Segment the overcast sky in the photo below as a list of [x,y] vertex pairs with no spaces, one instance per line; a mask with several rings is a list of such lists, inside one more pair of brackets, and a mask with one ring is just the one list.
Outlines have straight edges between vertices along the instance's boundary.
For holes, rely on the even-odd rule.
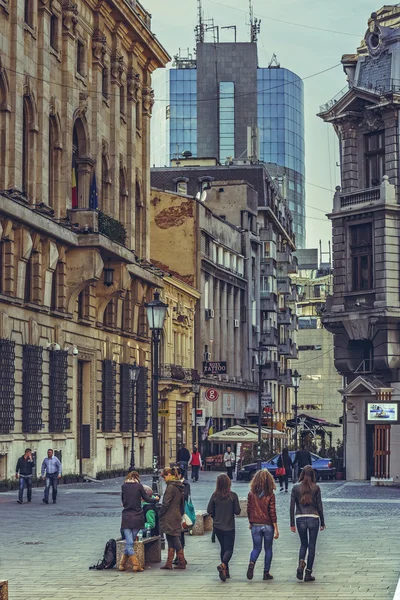
[[[261,20],[261,32],[258,45],[259,67],[266,67],[275,52],[281,65],[304,78],[338,64],[343,53],[354,53],[367,29],[367,21],[371,13],[384,5],[372,0],[283,0],[268,2],[264,0],[253,0],[254,15]],[[337,141],[333,128],[323,123],[316,115],[320,106],[329,100],[347,84],[341,65],[325,73],[305,80],[306,183],[307,247],[317,247],[321,238],[324,252],[331,236],[330,222],[323,215],[332,208],[332,191],[340,182],[339,170],[336,164],[338,160]],[[171,56],[177,54],[180,48],[193,50],[195,43],[193,30],[197,20],[197,0],[141,0],[145,8],[152,13],[152,29]],[[248,14],[248,0],[203,0],[204,18],[214,18],[216,25],[224,26],[237,25],[238,41],[249,41]],[[221,41],[231,41],[233,33],[227,30],[222,33]],[[312,27],[328,30],[320,31]]]

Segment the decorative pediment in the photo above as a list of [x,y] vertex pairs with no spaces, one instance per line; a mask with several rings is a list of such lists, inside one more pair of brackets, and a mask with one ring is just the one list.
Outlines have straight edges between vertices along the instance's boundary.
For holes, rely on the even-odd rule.
[[351,396],[368,395],[375,396],[379,395],[392,394],[395,389],[388,386],[375,376],[360,375],[343,389],[339,390],[342,395],[347,397]]

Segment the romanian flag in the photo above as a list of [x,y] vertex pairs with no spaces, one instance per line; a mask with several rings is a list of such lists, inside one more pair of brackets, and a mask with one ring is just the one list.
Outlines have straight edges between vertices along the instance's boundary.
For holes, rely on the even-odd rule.
[[78,208],[78,194],[76,178],[76,174],[75,167],[73,167],[72,170],[72,207],[73,209]]

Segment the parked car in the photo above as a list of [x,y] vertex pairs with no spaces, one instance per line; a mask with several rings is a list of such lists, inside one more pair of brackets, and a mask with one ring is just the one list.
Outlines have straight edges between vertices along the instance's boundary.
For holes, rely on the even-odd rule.
[[[330,458],[323,458],[315,454],[311,453],[312,465],[316,473],[318,479],[333,479],[335,475],[336,470],[332,463]],[[238,473],[237,480],[250,481],[256,472],[257,470],[257,463],[253,463],[244,466]],[[276,473],[279,454],[278,454],[268,461],[263,461],[261,465],[263,469],[266,469],[277,479]],[[290,458],[294,461],[295,455],[295,451],[289,451]],[[288,477],[292,479],[292,473],[290,473]]]

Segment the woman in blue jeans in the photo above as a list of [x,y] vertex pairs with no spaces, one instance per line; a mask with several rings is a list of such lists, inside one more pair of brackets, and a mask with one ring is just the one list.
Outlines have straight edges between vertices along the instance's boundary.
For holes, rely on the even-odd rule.
[[262,545],[264,541],[264,571],[263,580],[272,580],[273,576],[270,573],[270,569],[273,555],[272,551],[273,539],[278,539],[279,535],[277,521],[275,497],[274,491],[276,487],[272,475],[266,470],[261,470],[256,473],[252,481],[247,503],[247,511],[253,542],[253,549],[250,555],[250,559],[247,574],[249,580],[253,579],[255,564],[262,550]]
[[303,580],[303,574],[305,583],[315,581],[315,577],[311,576],[315,557],[317,536],[319,531],[325,529],[324,515],[320,488],[316,482],[316,477],[314,469],[310,466],[305,466],[300,473],[299,482],[292,489],[290,511],[290,523],[292,532],[296,533],[296,527],[299,534],[301,544],[299,554],[299,561],[296,576],[299,580]]

